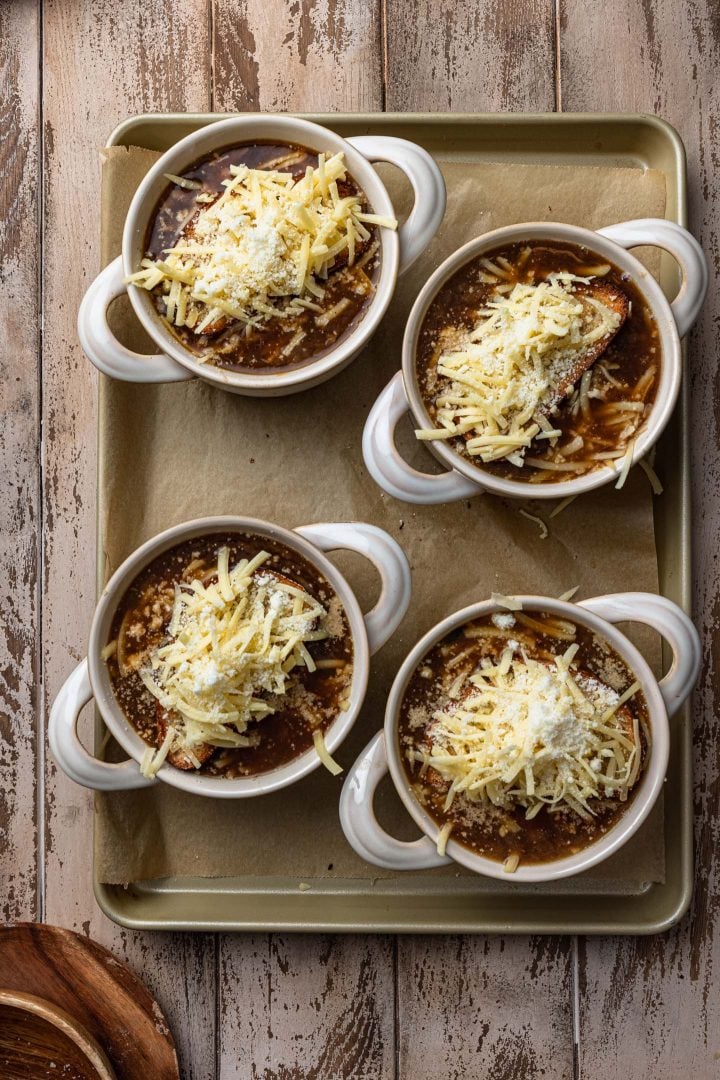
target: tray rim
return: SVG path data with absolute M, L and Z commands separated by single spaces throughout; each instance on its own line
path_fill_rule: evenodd
M 680 790 L 688 796 L 681 807 L 678 873 L 674 879 L 650 884 L 644 895 L 632 897 L 640 908 L 648 892 L 661 893 L 659 917 L 642 920 L 640 910 L 636 919 L 609 914 L 608 920 L 563 917 L 561 928 L 552 922 L 516 919 L 506 924 L 478 921 L 426 921 L 413 926 L 390 916 L 348 921 L 317 918 L 306 920 L 234 918 L 226 920 L 171 918 L 145 918 L 128 915 L 117 901 L 117 892 L 127 892 L 128 886 L 102 883 L 97 879 L 93 857 L 93 888 L 96 901 L 105 915 L 117 924 L 130 929 L 175 930 L 206 932 L 394 933 L 498 933 L 555 935 L 580 934 L 586 935 L 621 934 L 644 936 L 666 932 L 682 918 L 690 906 L 693 889 L 692 722 L 691 699 L 674 717 L 682 755 L 678 777 Z M 375 124 L 429 125 L 438 129 L 456 126 L 540 126 L 566 127 L 594 125 L 609 129 L 639 127 L 653 130 L 671 149 L 676 212 L 671 219 L 687 226 L 687 179 L 685 146 L 677 130 L 664 118 L 648 113 L 515 113 L 381 112 L 322 113 L 284 113 L 331 126 L 347 122 Z M 677 503 L 680 536 L 677 596 L 682 608 L 691 613 L 692 579 L 688 373 L 685 364 L 680 399 L 676 408 L 679 488 Z M 126 137 L 143 124 L 204 126 L 229 116 L 251 115 L 247 112 L 217 113 L 158 112 L 132 114 L 114 128 L 104 146 L 137 145 Z M 590 897 L 609 907 L 630 897 L 579 893 L 577 898 Z M 96 520 L 96 555 L 99 575 L 101 564 L 99 520 Z M 98 442 L 102 435 L 98 424 Z

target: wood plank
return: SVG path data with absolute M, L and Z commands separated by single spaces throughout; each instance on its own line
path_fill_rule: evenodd
M 251 0 L 239 6 L 235 0 L 214 0 L 214 110 L 220 112 L 263 110 L 320 112 L 369 111 L 382 108 L 381 21 L 380 0 L 326 0 L 322 4 L 311 0 Z
M 220 979 L 220 1080 L 246 1080 L 257 1077 L 309 1080 L 346 1077 L 367 1080 L 384 1080 L 394 1074 L 394 1021 L 392 988 L 393 942 L 391 938 L 303 935 L 255 935 L 222 939 Z
M 43 422 L 46 436 L 44 601 L 44 675 L 48 701 L 83 654 L 94 603 L 96 377 L 77 342 L 76 313 L 82 294 L 99 267 L 99 149 L 115 124 L 133 112 L 176 109 L 203 110 L 210 105 L 209 11 L 206 0 L 145 0 L 119 4 L 112 0 L 47 0 L 44 6 L 44 165 L 45 169 Z M 111 948 L 145 979 L 167 1015 L 178 1044 L 183 1076 L 194 1079 L 214 1076 L 215 952 L 212 938 L 133 933 L 114 926 L 99 912 L 92 895 L 92 796 L 66 779 L 49 761 L 47 773 L 47 810 L 46 919 L 82 931 Z
M 0 676 L 0 891 L 4 921 L 32 918 L 36 912 L 36 870 L 37 834 L 35 753 L 37 745 L 35 719 L 38 694 L 39 646 L 38 564 L 39 560 L 39 392 L 38 184 L 39 139 L 38 118 L 38 19 L 34 0 L 0 2 L 0 271 L 0 338 L 9 345 L 0 361 L 0 396 L 4 418 L 0 430 Z
M 696 620 L 704 635 L 704 666 L 694 704 L 697 886 L 690 914 L 671 933 L 655 938 L 587 940 L 580 947 L 580 1075 L 586 1080 L 614 1075 L 621 1061 L 623 1074 L 642 1080 L 668 1080 L 680 1073 L 703 1077 L 716 1076 L 720 1051 L 720 1003 L 714 983 L 720 959 L 720 882 L 716 855 L 720 830 L 720 772 L 716 750 L 720 731 L 720 685 L 718 641 L 720 579 L 717 558 L 717 530 L 720 517 L 720 466 L 717 453 L 719 426 L 716 328 L 720 311 L 717 289 L 712 289 L 690 344 L 691 384 L 691 426 L 696 467 L 693 482 L 695 584 L 694 601 Z M 720 84 L 716 78 L 720 53 L 720 23 L 715 0 L 700 0 L 688 6 L 667 0 L 616 0 L 609 19 L 607 9 L 578 0 L 560 0 L 561 85 L 565 109 L 658 112 L 676 125 L 687 147 L 691 227 L 703 244 L 715 274 L 719 271 L 718 230 L 720 223 L 720 183 L 716 166 L 720 152 Z
M 555 93 L 553 0 L 515 0 L 503 3 L 487 0 L 459 3 L 455 0 L 387 0 L 387 55 L 385 108 L 389 110 L 477 112 L 488 111 L 553 111 Z
M 387 1078 L 394 1070 L 394 988 L 392 943 L 387 939 L 341 937 L 223 936 L 220 947 L 220 1017 L 219 1075 L 224 1079 L 254 1076 L 312 1078 L 339 1077 Z M 220 111 L 251 110 L 308 111 L 368 111 L 382 108 L 380 0 L 364 3 L 342 0 L 321 4 L 280 0 L 272 4 L 258 0 L 239 6 L 231 0 L 214 0 L 215 110 Z
M 479 1080 L 483 1078 L 511 1078 L 515 1080 L 545 1076 L 563 1080 L 573 1077 L 573 1047 L 571 1001 L 572 971 L 572 938 L 546 938 L 461 936 L 398 938 L 398 984 L 397 995 L 399 1076 L 404 1080 L 422 1076 L 423 1080 Z
M 571 992 L 572 987 L 571 940 L 503 937 L 411 938 L 398 939 L 398 1002 L 399 1076 L 406 1078 L 421 1076 L 426 1080 L 496 1076 L 527 1077 L 546 1074 L 557 1079 L 573 1076 Z M 506 110 L 553 111 L 555 102 L 553 5 L 545 0 L 522 0 L 508 5 L 486 0 L 473 4 L 456 4 L 449 0 L 415 0 L 410 4 L 391 1 L 388 6 L 386 96 L 387 109 L 411 110 L 490 111 Z

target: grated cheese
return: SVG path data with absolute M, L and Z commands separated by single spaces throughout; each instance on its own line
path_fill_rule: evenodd
M 495 592 L 491 592 L 491 599 L 493 603 L 510 611 L 522 611 L 522 602 L 515 598 L 510 596 Z
M 568 507 L 578 496 L 576 495 L 570 495 L 561 500 L 553 509 L 549 514 L 549 518 L 554 518 Z
M 326 746 L 323 733 L 320 729 L 316 729 L 313 733 L 313 739 L 316 751 L 322 763 L 332 775 L 337 776 L 343 772 L 343 768 L 331 756 Z
M 176 185 L 186 190 L 202 190 L 202 184 L 198 181 L 191 180 L 171 173 L 164 173 L 164 177 Z
M 541 518 L 528 512 L 523 509 L 519 509 L 520 516 L 524 516 L 528 520 L 537 525 L 540 531 L 540 538 L 545 539 L 548 537 L 549 533 L 548 527 Z
M 305 644 L 329 636 L 322 626 L 325 608 L 308 593 L 262 567 L 270 555 L 262 551 L 251 560 L 243 559 L 230 570 L 227 546 L 218 552 L 217 583 L 205 585 L 198 579 L 178 585 L 166 641 L 155 649 L 138 673 L 145 686 L 168 713 L 168 731 L 160 749 L 143 766 L 146 775 L 153 775 L 171 751 L 184 751 L 193 763 L 198 760 L 193 750 L 201 745 L 232 747 L 252 745 L 254 739 L 245 733 L 250 724 L 276 711 L 269 697 L 286 693 L 290 673 L 296 666 L 315 667 Z
M 117 652 L 117 639 L 114 639 L 105 646 L 103 648 L 100 655 L 102 660 L 106 661 Z
M 176 326 L 187 326 L 199 335 L 219 320 L 233 319 L 252 325 L 302 313 L 306 308 L 297 301 L 324 297 L 323 281 L 340 256 L 347 255 L 348 265 L 354 265 L 356 244 L 371 237 L 365 224 L 396 230 L 395 218 L 363 212 L 360 194 L 340 197 L 337 184 L 348 176 L 342 152 L 327 158 L 320 153 L 317 168 L 310 168 L 296 181 L 290 172 L 231 165 L 224 192 L 210 204 L 202 203 L 180 240 L 159 259 L 143 258 L 140 270 L 128 276 L 127 282 L 151 291 L 161 283 L 171 286 L 166 299 L 166 318 Z M 169 174 L 168 178 L 187 189 L 198 184 Z
M 622 488 L 626 481 L 633 463 L 635 443 L 633 439 L 629 444 L 625 453 L 622 459 L 622 463 L 618 480 L 614 489 L 618 490 Z
M 623 726 L 611 722 L 618 709 L 641 688 L 635 682 L 622 695 L 594 677 L 571 668 L 579 645 L 574 644 L 548 664 L 523 656 L 518 658 L 508 646 L 498 665 L 486 658 L 474 675 L 466 678 L 461 698 L 433 715 L 430 749 L 412 751 L 414 758 L 437 771 L 450 785 L 444 808 L 447 812 L 458 794 L 475 802 L 486 801 L 503 808 L 522 806 L 529 820 L 547 805 L 550 809 L 569 808 L 587 820 L 593 816 L 592 800 L 613 797 L 625 800 L 639 773 L 641 749 L 638 720 L 634 717 L 632 738 Z
M 446 852 L 447 843 L 453 828 L 453 822 L 446 822 L 439 831 L 436 842 L 437 852 L 439 856 L 444 856 Z
M 580 299 L 574 293 L 574 282 L 587 279 L 563 272 L 550 275 L 547 280 L 536 284 L 515 284 L 507 296 L 495 289 L 495 299 L 478 313 L 481 320 L 452 351 L 441 351 L 437 361 L 437 372 L 446 382 L 437 398 L 436 427 L 415 431 L 419 440 L 466 436 L 465 452 L 486 462 L 504 458 L 522 467 L 526 450 L 535 438 L 548 439 L 553 446 L 561 433 L 553 429 L 542 412 L 552 403 L 556 385 L 569 373 L 579 354 L 618 328 L 620 315 L 590 296 Z M 588 326 L 588 306 L 594 315 Z M 497 274 L 498 268 L 491 264 L 487 267 Z
M 662 494 L 664 489 L 660 480 L 652 465 L 647 459 L 643 458 L 639 462 L 649 481 L 654 494 L 657 495 Z

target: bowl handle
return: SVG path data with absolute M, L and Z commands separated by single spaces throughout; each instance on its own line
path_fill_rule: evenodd
M 669 644 L 673 655 L 672 663 L 669 671 L 658 684 L 670 717 L 685 702 L 697 680 L 701 658 L 701 644 L 697 630 L 689 618 L 679 606 L 664 597 L 649 593 L 634 592 L 604 596 L 581 601 L 578 606 L 585 608 L 610 623 L 627 622 L 639 622 L 647 625 L 658 632 Z
M 350 769 L 342 789 L 339 806 L 340 822 L 346 838 L 357 854 L 370 863 L 390 870 L 412 870 L 433 868 L 453 862 L 449 857 L 439 855 L 435 844 L 426 836 L 411 842 L 400 841 L 384 831 L 375 817 L 373 806 L 374 795 L 379 783 L 388 771 L 384 730 L 380 730 L 374 737 Z
M 656 246 L 668 251 L 680 265 L 682 280 L 680 291 L 670 306 L 681 338 L 687 334 L 696 320 L 705 297 L 708 286 L 708 272 L 706 258 L 698 242 L 690 232 L 674 222 L 658 218 L 647 218 L 621 223 L 597 230 L 601 234 L 626 249 L 641 246 Z
M 397 137 L 369 135 L 349 138 L 345 140 L 371 162 L 383 161 L 395 165 L 406 174 L 414 190 L 414 206 L 407 220 L 399 229 L 400 255 L 399 275 L 404 273 L 426 249 L 436 232 L 444 215 L 446 204 L 446 187 L 441 171 L 431 155 L 415 143 Z
M 78 336 L 84 352 L 96 367 L 105 374 L 118 380 L 140 383 L 162 383 L 183 381 L 194 377 L 191 372 L 170 357 L 162 353 L 151 355 L 137 353 L 123 346 L 114 335 L 108 323 L 107 312 L 111 302 L 127 291 L 122 259 L 119 255 L 94 280 L 85 294 L 78 313 Z
M 297 528 L 295 531 L 324 552 L 343 549 L 354 551 L 368 559 L 378 570 L 381 580 L 381 594 L 374 608 L 364 616 L 370 654 L 376 653 L 394 633 L 407 612 L 411 595 L 411 573 L 407 558 L 401 547 L 387 532 L 373 525 L 357 522 L 343 523 L 319 523 Z
M 50 747 L 55 759 L 65 773 L 77 783 L 89 788 L 108 791 L 142 788 L 155 783 L 154 779 L 143 776 L 136 761 L 132 759 L 116 764 L 101 761 L 87 752 L 78 738 L 76 728 L 79 712 L 92 700 L 93 694 L 86 658 L 70 675 L 59 692 L 51 708 L 48 734 Z
M 394 434 L 398 423 L 409 410 L 402 372 L 398 372 L 381 393 L 368 416 L 363 435 L 363 455 L 366 467 L 377 484 L 396 499 L 415 504 L 432 505 L 461 500 L 483 493 L 482 487 L 453 470 L 438 474 L 430 474 L 417 471 L 402 458 L 395 445 Z

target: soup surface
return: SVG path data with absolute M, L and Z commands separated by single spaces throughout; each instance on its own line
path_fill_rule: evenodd
M 179 177 L 171 177 L 151 220 L 142 268 L 128 280 L 151 291 L 157 311 L 180 342 L 203 362 L 236 371 L 282 371 L 322 357 L 352 330 L 364 314 L 375 293 L 380 261 L 379 225 L 395 228 L 395 221 L 370 214 L 365 195 L 345 169 L 342 153 L 326 158 L 300 146 L 248 142 L 210 155 Z
M 126 717 L 150 748 L 142 767 L 152 775 L 165 758 L 176 767 L 232 778 L 262 773 L 285 764 L 310 748 L 348 704 L 353 670 L 352 641 L 346 613 L 331 585 L 304 558 L 275 541 L 245 533 L 211 534 L 181 543 L 158 557 L 139 574 L 118 604 L 105 653 L 112 689 Z
M 470 621 L 437 644 L 419 664 L 406 689 L 399 718 L 399 743 L 406 776 L 415 794 L 440 827 L 443 847 L 448 835 L 480 855 L 503 863 L 509 873 L 521 863 L 544 863 L 572 855 L 596 841 L 616 823 L 633 798 L 649 749 L 648 712 L 639 684 L 617 653 L 583 626 L 538 612 L 508 611 Z
M 632 446 L 655 400 L 661 364 L 659 331 L 645 300 L 628 275 L 584 247 L 557 242 L 531 241 L 500 248 L 465 265 L 445 284 L 431 304 L 420 331 L 416 357 L 418 384 L 433 427 L 416 432 L 420 439 L 446 439 L 452 448 L 483 469 L 503 478 L 532 483 L 556 483 L 613 464 L 621 472 L 632 463 Z

